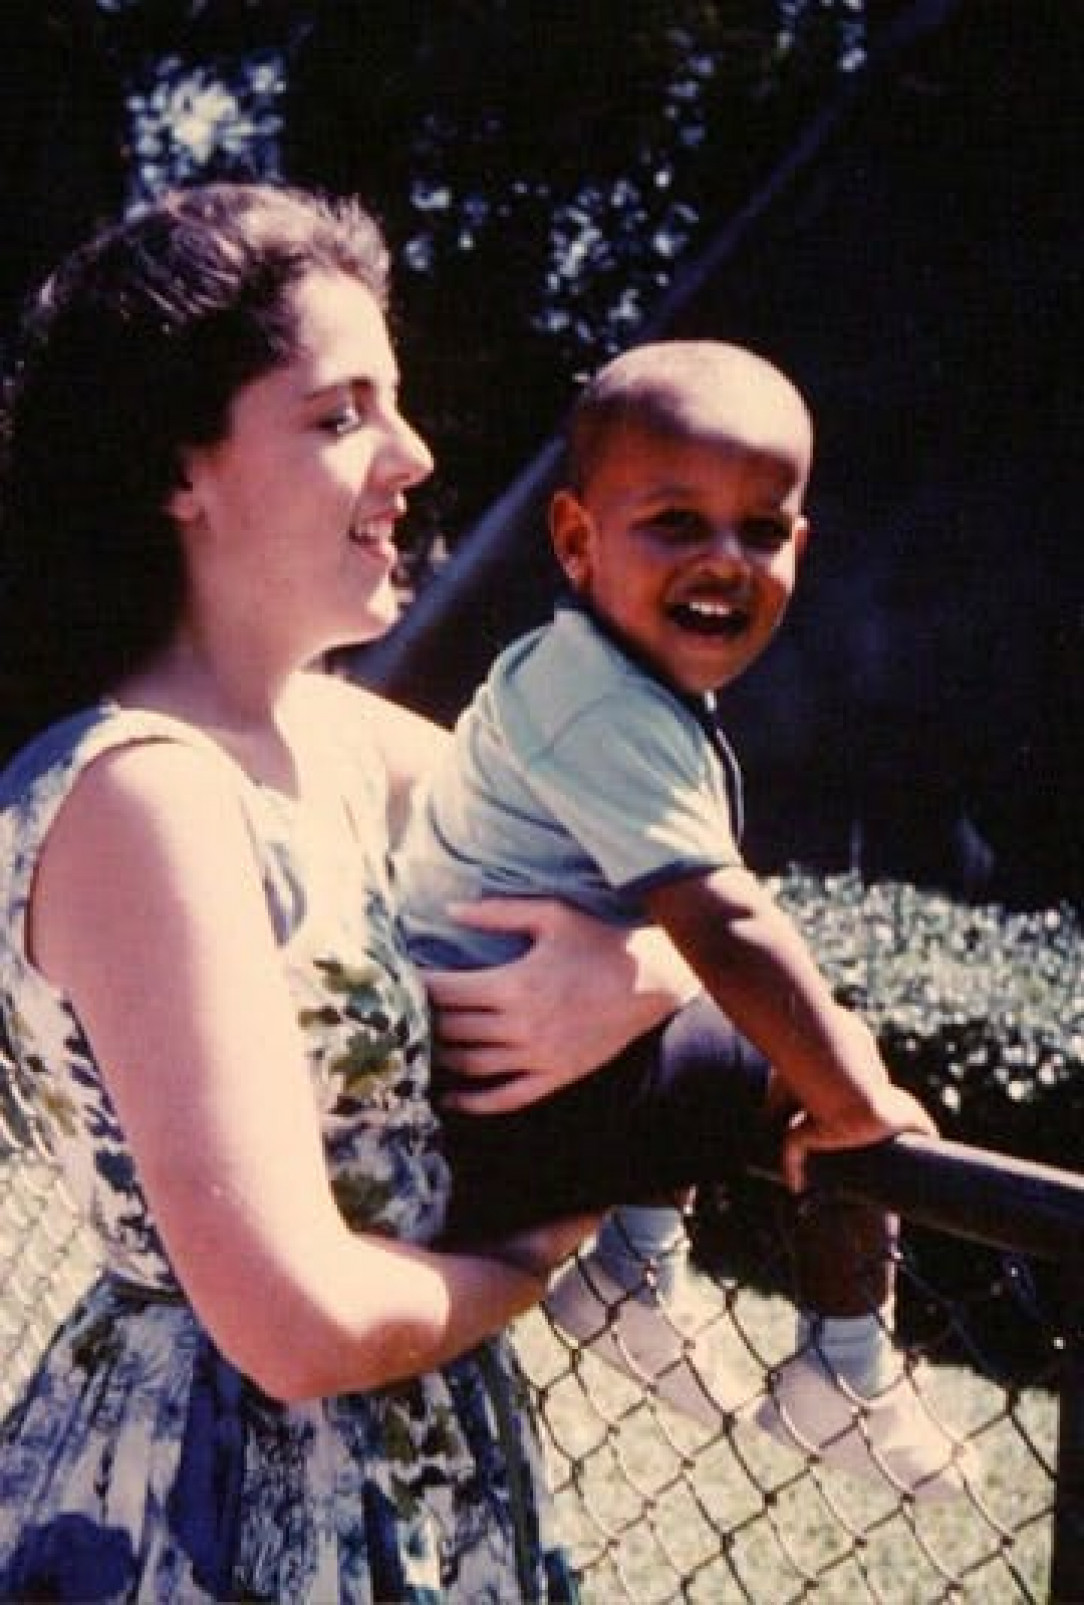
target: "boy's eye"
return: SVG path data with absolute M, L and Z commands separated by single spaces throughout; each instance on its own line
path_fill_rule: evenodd
M 790 518 L 782 516 L 761 516 L 744 519 L 739 528 L 741 539 L 747 545 L 757 550 L 772 551 L 781 549 L 791 538 L 793 531 L 793 522 Z
M 702 516 L 693 510 L 675 507 L 662 510 L 651 518 L 650 525 L 668 540 L 676 543 L 703 541 L 707 532 L 707 525 Z

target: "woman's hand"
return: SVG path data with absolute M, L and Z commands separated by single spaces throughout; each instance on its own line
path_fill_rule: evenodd
M 555 900 L 489 899 L 453 908 L 456 920 L 484 929 L 525 933 L 532 941 L 526 954 L 502 966 L 472 972 L 430 971 L 424 976 L 436 1011 L 436 1052 L 439 1064 L 474 1083 L 447 1095 L 447 1105 L 477 1113 L 498 1113 L 532 1104 L 613 1059 L 628 1043 L 664 1020 L 698 990 L 698 983 L 663 933 L 654 928 L 619 930 Z
M 542 1283 L 547 1283 L 554 1270 L 598 1227 L 601 1217 L 597 1215 L 583 1215 L 529 1228 L 494 1243 L 486 1252 L 493 1258 L 534 1277 Z

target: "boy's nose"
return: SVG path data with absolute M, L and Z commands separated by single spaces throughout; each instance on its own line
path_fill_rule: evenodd
M 746 567 L 747 555 L 745 546 L 737 531 L 729 526 L 721 526 L 712 532 L 709 548 L 711 559 L 721 565 L 730 568 L 742 568 Z

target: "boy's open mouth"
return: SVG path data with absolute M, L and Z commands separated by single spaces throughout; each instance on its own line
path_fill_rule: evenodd
M 748 616 L 744 610 L 722 601 L 699 599 L 672 604 L 668 609 L 669 616 L 683 629 L 699 635 L 728 638 L 740 634 L 747 626 Z

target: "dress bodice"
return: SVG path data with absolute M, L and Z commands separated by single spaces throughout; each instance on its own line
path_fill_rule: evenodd
M 106 703 L 55 725 L 21 754 L 0 779 L 0 1028 L 12 1111 L 61 1168 L 74 1202 L 98 1236 L 105 1261 L 116 1274 L 139 1284 L 170 1289 L 172 1275 L 95 1058 L 71 1004 L 28 960 L 24 944 L 25 916 L 37 856 L 58 810 L 86 766 L 108 749 L 138 741 L 177 741 L 205 748 L 229 769 L 246 822 L 303 1040 L 322 1127 L 329 1170 L 339 1206 L 352 1227 L 427 1242 L 441 1229 L 448 1181 L 430 1100 L 426 998 L 400 940 L 387 883 L 384 781 L 378 762 L 355 741 L 325 742 L 328 765 L 318 805 L 257 784 L 213 741 L 175 720 Z

